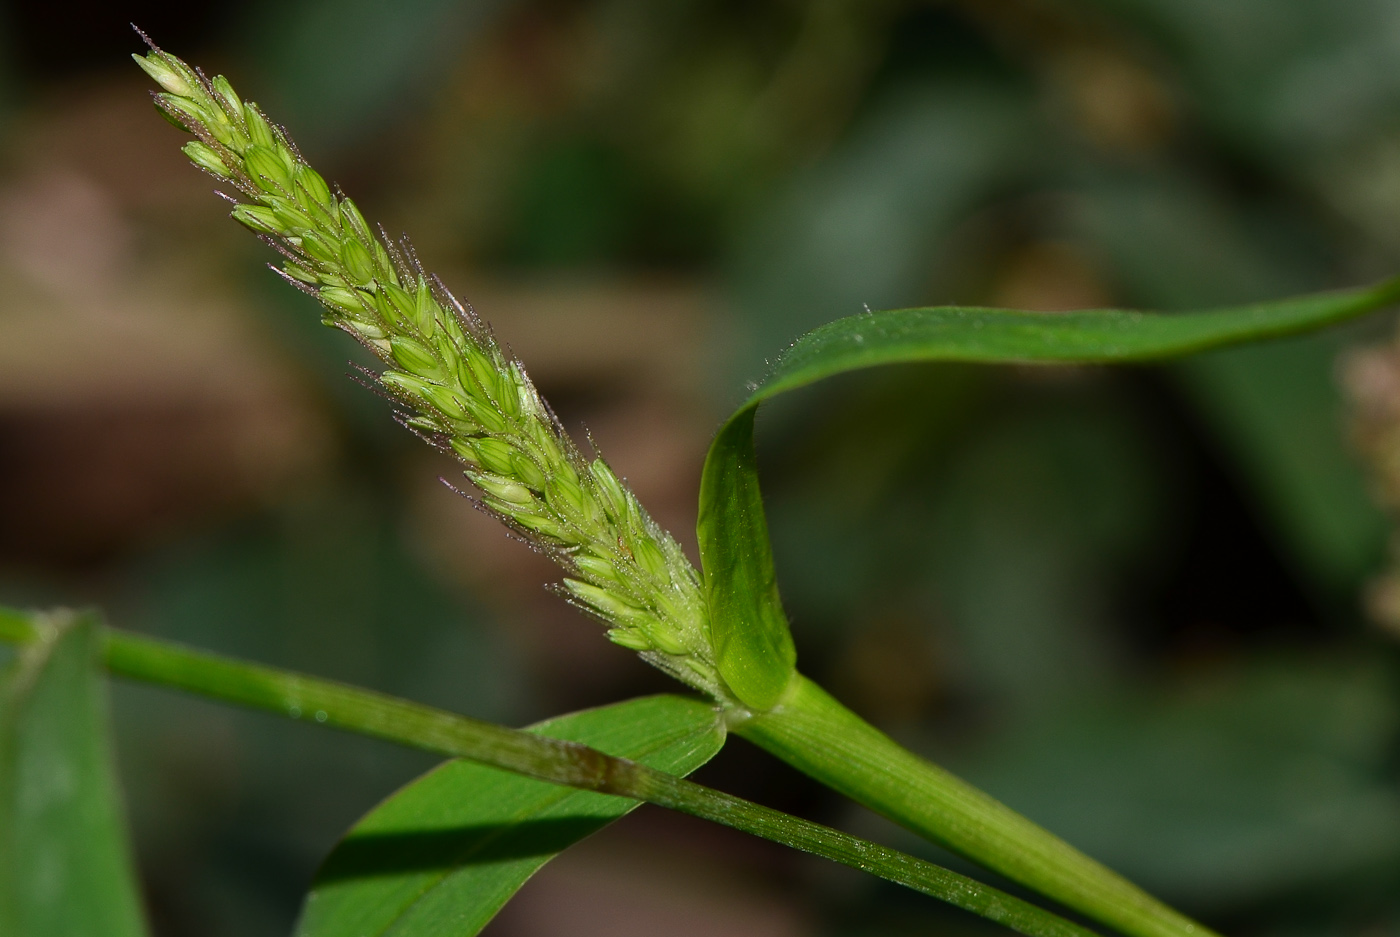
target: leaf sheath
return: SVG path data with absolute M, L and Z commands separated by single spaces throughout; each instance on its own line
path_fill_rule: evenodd
M 986 794 L 939 767 L 915 755 L 860 719 L 811 681 L 799 676 L 797 690 L 778 708 L 734 727 L 735 733 L 759 745 L 810 776 L 920 834 L 963 855 L 978 857 L 1001 874 L 1127 933 L 1164 937 L 1188 934 L 1207 937 L 1211 932 L 1143 892 L 1136 886 Z

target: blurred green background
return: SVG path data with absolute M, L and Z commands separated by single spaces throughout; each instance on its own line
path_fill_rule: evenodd
M 1116 303 L 1171 311 L 1363 282 L 1400 270 L 1400 2 L 1390 0 L 531 1 L 7 4 L 0 25 L 0 599 L 10 604 L 101 604 L 115 624 L 515 723 L 670 687 L 542 588 L 556 572 L 437 482 L 453 468 L 392 424 L 387 405 L 346 378 L 355 349 L 264 269 L 269 253 L 232 223 L 150 106 L 129 20 L 285 121 L 309 159 L 393 232 L 411 232 L 427 264 L 496 326 L 572 429 L 586 427 L 661 522 L 691 546 L 699 468 L 711 431 L 775 352 L 807 328 L 869 308 L 960 302 L 1054 310 Z M 836 380 L 773 405 L 761 420 L 760 449 L 780 576 L 804 669 L 878 724 L 1207 923 L 1237 935 L 1400 935 L 1400 657 L 1386 628 L 1387 490 L 1400 491 L 1400 364 L 1384 315 L 1329 333 L 1147 370 L 896 368 Z M 159 937 L 285 935 L 318 860 L 358 814 L 430 764 L 426 756 L 125 684 L 114 687 L 119 749 L 146 895 Z M 647 807 L 547 868 L 492 925 L 492 935 L 871 936 L 987 932 L 976 922 L 860 876 Z M 705 782 L 926 855 L 937 853 L 736 741 L 699 775 Z

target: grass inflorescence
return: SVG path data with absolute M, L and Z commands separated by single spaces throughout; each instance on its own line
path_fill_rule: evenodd
M 630 490 L 602 458 L 582 455 L 520 365 L 495 339 L 488 325 L 423 268 L 406 239 L 396 242 L 369 225 L 354 202 L 332 187 L 305 161 L 284 130 L 269 120 L 255 103 L 244 101 L 222 75 L 211 79 L 148 41 L 151 52 L 134 60 L 161 86 L 154 103 L 167 120 L 196 137 L 183 151 L 195 165 L 231 188 L 232 216 L 283 255 L 278 273 L 323 306 L 323 323 L 347 331 L 388 366 L 372 378 L 401 407 L 400 420 L 433 445 L 457 458 L 481 494 L 478 503 L 570 572 L 558 588 L 568 601 L 609 625 L 608 636 L 679 679 L 722 700 L 726 695 L 712 659 L 701 579 L 674 539 L 653 521 Z

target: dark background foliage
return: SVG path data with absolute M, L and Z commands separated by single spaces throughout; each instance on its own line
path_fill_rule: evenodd
M 540 587 L 554 571 L 436 482 L 452 469 L 390 423 L 383 403 L 345 378 L 354 349 L 264 269 L 262 247 L 235 228 L 150 107 L 128 20 L 265 105 L 317 165 L 393 231 L 412 232 L 426 261 L 495 325 L 572 427 L 586 426 L 664 524 L 689 543 L 700 463 L 709 434 L 765 360 L 803 330 L 862 309 L 963 301 L 1049 310 L 1120 303 L 1171 311 L 1361 282 L 1400 268 L 1400 5 L 1388 0 L 837 0 L 548 2 L 544 0 L 172 4 L 11 4 L 5 9 L 0 178 L 0 593 L 7 603 L 103 605 L 116 624 L 516 723 L 669 687 Z M 1386 335 L 1383 316 L 1332 333 L 1145 370 L 898 368 L 840 379 L 772 406 L 759 430 L 777 561 L 804 668 L 865 715 L 1187 911 L 1235 934 L 1376 934 L 1400 931 L 1395 639 L 1365 617 L 1363 594 L 1385 562 L 1390 523 L 1370 496 L 1338 379 L 1340 354 Z M 419 755 L 132 686 L 116 687 L 119 749 L 147 899 L 161 937 L 285 934 L 318 860 L 359 813 L 431 763 Z M 984 929 L 921 898 L 647 808 L 549 867 L 491 927 L 494 934 L 895 935 Z M 700 779 L 914 851 L 933 852 L 736 741 Z

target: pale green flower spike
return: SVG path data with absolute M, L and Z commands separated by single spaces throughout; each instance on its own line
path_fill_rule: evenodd
M 495 340 L 487 324 L 455 300 L 436 278 L 425 273 L 406 241 L 396 244 L 370 227 L 352 201 L 335 191 L 304 161 L 283 130 L 270 122 L 256 105 L 242 100 L 223 76 L 210 79 L 147 41 L 152 53 L 133 58 L 164 90 L 153 95 L 158 109 L 172 123 L 198 137 L 183 148 L 195 165 L 238 191 L 232 216 L 277 249 L 286 258 L 278 271 L 294 285 L 317 298 L 326 311 L 322 322 L 350 333 L 392 368 L 376 378 L 385 391 L 405 408 L 400 420 L 436 447 L 455 455 L 466 467 L 465 475 L 482 491 L 481 505 L 571 572 L 558 589 L 568 601 L 609 625 L 608 637 L 674 676 L 722 701 L 728 698 L 713 661 L 700 577 L 673 538 L 660 528 L 602 458 L 586 459 L 573 444 L 520 366 Z

